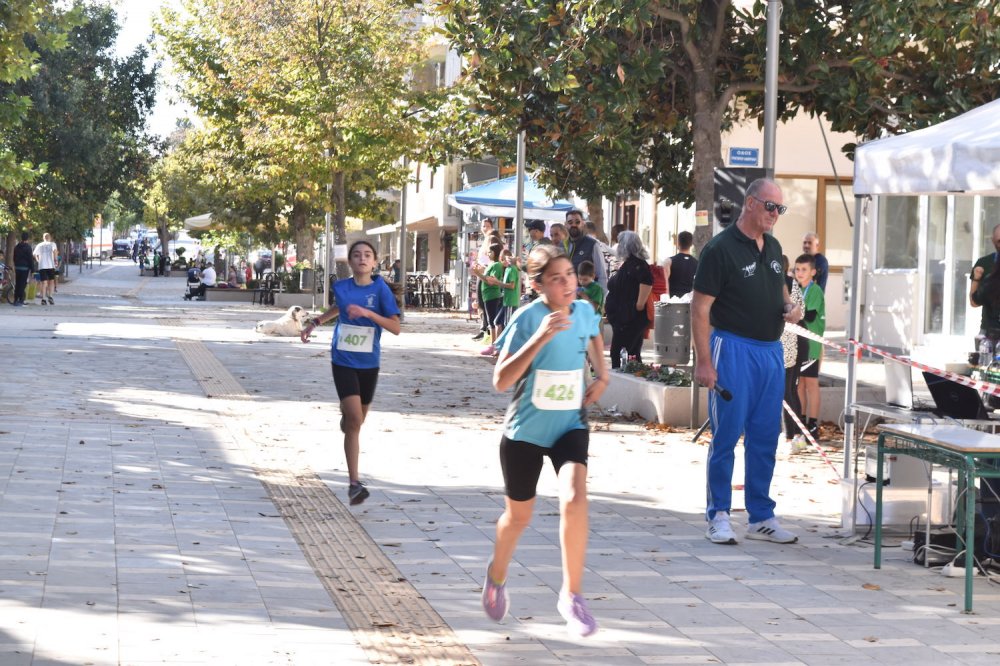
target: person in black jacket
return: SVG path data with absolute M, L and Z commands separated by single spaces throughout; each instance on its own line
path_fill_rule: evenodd
M 646 311 L 646 302 L 652 290 L 653 278 L 648 262 L 648 255 L 639 237 L 635 232 L 625 231 L 619 235 L 616 253 L 621 263 L 620 267 L 610 279 L 605 311 L 609 323 L 612 327 L 611 364 L 613 369 L 620 368 L 622 349 L 628 357 L 641 361 L 641 351 L 644 334 L 649 322 Z
M 27 282 L 34 264 L 34 260 L 32 247 L 29 241 L 31 235 L 27 232 L 22 232 L 21 237 L 21 242 L 15 246 L 13 254 L 13 261 L 15 269 L 15 306 L 23 306 L 25 303 L 25 295 Z

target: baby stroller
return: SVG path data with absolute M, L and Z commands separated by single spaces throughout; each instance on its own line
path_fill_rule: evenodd
M 190 268 L 187 273 L 186 289 L 185 291 L 184 300 L 190 300 L 198 294 L 201 283 L 198 269 L 194 268 Z

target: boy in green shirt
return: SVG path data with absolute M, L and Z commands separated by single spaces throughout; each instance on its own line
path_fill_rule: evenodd
M 498 330 L 498 335 L 510 320 L 514 311 L 520 306 L 521 289 L 520 271 L 518 267 L 518 260 L 510 251 L 505 249 L 501 254 L 501 260 L 505 266 L 503 277 L 503 306 L 501 320 Z
M 825 299 L 823 291 L 814 281 L 816 271 L 813 255 L 804 254 L 795 259 L 794 276 L 802 291 L 804 304 L 804 318 L 799 324 L 811 332 L 822 336 L 825 332 Z M 808 344 L 808 352 L 800 364 L 799 398 L 805 415 L 804 421 L 810 434 L 814 440 L 818 440 L 818 417 L 820 405 L 820 390 L 818 378 L 823 349 L 822 343 L 810 340 Z
M 485 271 L 479 286 L 482 299 L 486 312 L 486 318 L 490 325 L 491 341 L 496 341 L 502 328 L 502 324 L 498 327 L 500 320 L 503 303 L 503 278 L 505 267 L 500 259 L 501 253 L 505 251 L 501 244 L 494 244 L 489 247 L 488 256 L 492 261 Z M 485 356 L 493 356 L 498 352 L 492 342 L 489 346 L 479 353 Z
M 599 283 L 595 281 L 595 269 L 594 264 L 590 261 L 582 261 L 577 271 L 579 286 L 578 293 L 580 297 L 590 302 L 594 308 L 596 313 L 603 315 L 605 295 L 602 287 Z

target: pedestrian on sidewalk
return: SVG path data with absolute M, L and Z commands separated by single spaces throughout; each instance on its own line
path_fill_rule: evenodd
M 736 442 L 743 436 L 745 465 L 745 500 L 748 517 L 747 538 L 783 543 L 796 542 L 797 536 L 781 526 L 774 515 L 775 501 L 769 496 L 781 423 L 782 396 L 784 391 L 783 355 L 780 338 L 785 322 L 796 323 L 802 318 L 801 309 L 792 302 L 783 277 L 781 244 L 770 233 L 785 210 L 781 188 L 771 179 L 757 179 L 748 186 L 740 218 L 703 247 L 695 279 L 691 309 L 692 334 L 696 352 L 695 381 L 709 389 L 709 410 L 713 435 L 708 457 L 708 495 L 706 539 L 718 544 L 737 544 L 730 520 Z M 718 395 L 724 387 L 728 392 L 728 400 Z
M 317 326 L 339 317 L 331 344 L 331 358 L 333 378 L 340 402 L 341 415 L 340 428 L 344 435 L 343 445 L 348 468 L 349 482 L 348 498 L 351 505 L 359 505 L 369 496 L 369 492 L 359 477 L 360 431 L 373 399 L 378 378 L 380 362 L 380 339 L 383 328 L 397 336 L 400 332 L 400 312 L 390 288 L 383 278 L 372 274 L 377 265 L 377 251 L 367 240 L 353 242 L 348 251 L 348 261 L 354 276 L 336 281 L 333 288 L 335 298 L 334 305 L 308 322 L 300 337 L 305 344 Z
M 32 248 L 29 242 L 30 235 L 27 231 L 21 233 L 21 241 L 15 247 L 13 253 L 13 262 L 15 270 L 15 306 L 25 306 L 26 290 L 29 276 L 31 274 L 34 263 Z
M 482 595 L 483 609 L 491 619 L 500 622 L 508 612 L 509 600 L 506 588 L 508 569 L 520 536 L 531 521 L 539 476 L 546 457 L 551 460 L 558 478 L 563 579 L 557 607 L 572 634 L 588 637 L 598 629 L 581 593 L 588 533 L 587 468 L 589 437 L 585 407 L 597 401 L 607 386 L 608 378 L 598 317 L 590 303 L 576 297 L 577 281 L 574 265 L 556 244 L 536 247 L 529 255 L 526 270 L 540 298 L 518 309 L 498 342 L 500 352 L 493 378 L 495 390 L 504 391 L 514 386 L 514 395 L 506 414 L 499 452 L 505 488 L 505 511 L 497 522 L 495 547 L 487 568 Z M 588 356 L 597 377 L 590 383 L 585 382 Z
M 35 246 L 33 254 L 38 264 L 38 271 L 40 278 L 39 292 L 41 305 L 47 304 L 54 305 L 54 301 L 52 297 L 56 276 L 56 265 L 58 257 L 58 251 L 55 244 L 51 240 L 50 234 L 46 232 L 43 236 L 43 241 Z

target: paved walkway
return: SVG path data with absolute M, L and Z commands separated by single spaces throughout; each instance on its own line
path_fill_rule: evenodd
M 961 614 L 962 582 L 910 564 L 904 551 L 889 548 L 884 569 L 873 571 L 871 545 L 838 539 L 842 496 L 835 472 L 817 456 L 780 457 L 774 489 L 784 521 L 802 536 L 799 544 L 785 546 L 756 542 L 721 548 L 703 539 L 702 507 L 705 447 L 690 442 L 691 432 L 669 432 L 599 414 L 594 417 L 591 471 L 591 528 L 586 594 L 602 630 L 590 640 L 570 640 L 554 608 L 560 577 L 554 476 L 544 472 L 536 517 L 518 549 L 510 580 L 513 614 L 500 626 L 487 620 L 479 607 L 480 582 L 502 502 L 496 447 L 506 398 L 490 389 L 491 366 L 477 355 L 464 315 L 409 313 L 400 337 L 387 336 L 379 392 L 362 437 L 362 469 L 373 495 L 362 507 L 345 507 L 346 474 L 337 426 L 339 416 L 327 362 L 328 328 L 312 344 L 255 335 L 252 323 L 278 312 L 241 304 L 182 301 L 183 278 L 140 278 L 132 264 L 120 261 L 71 275 L 51 306 L 0 307 L 0 345 L 8 362 L 0 396 L 0 664 L 488 664 L 995 664 L 1000 653 L 1000 591 L 983 578 L 976 581 L 975 615 Z

